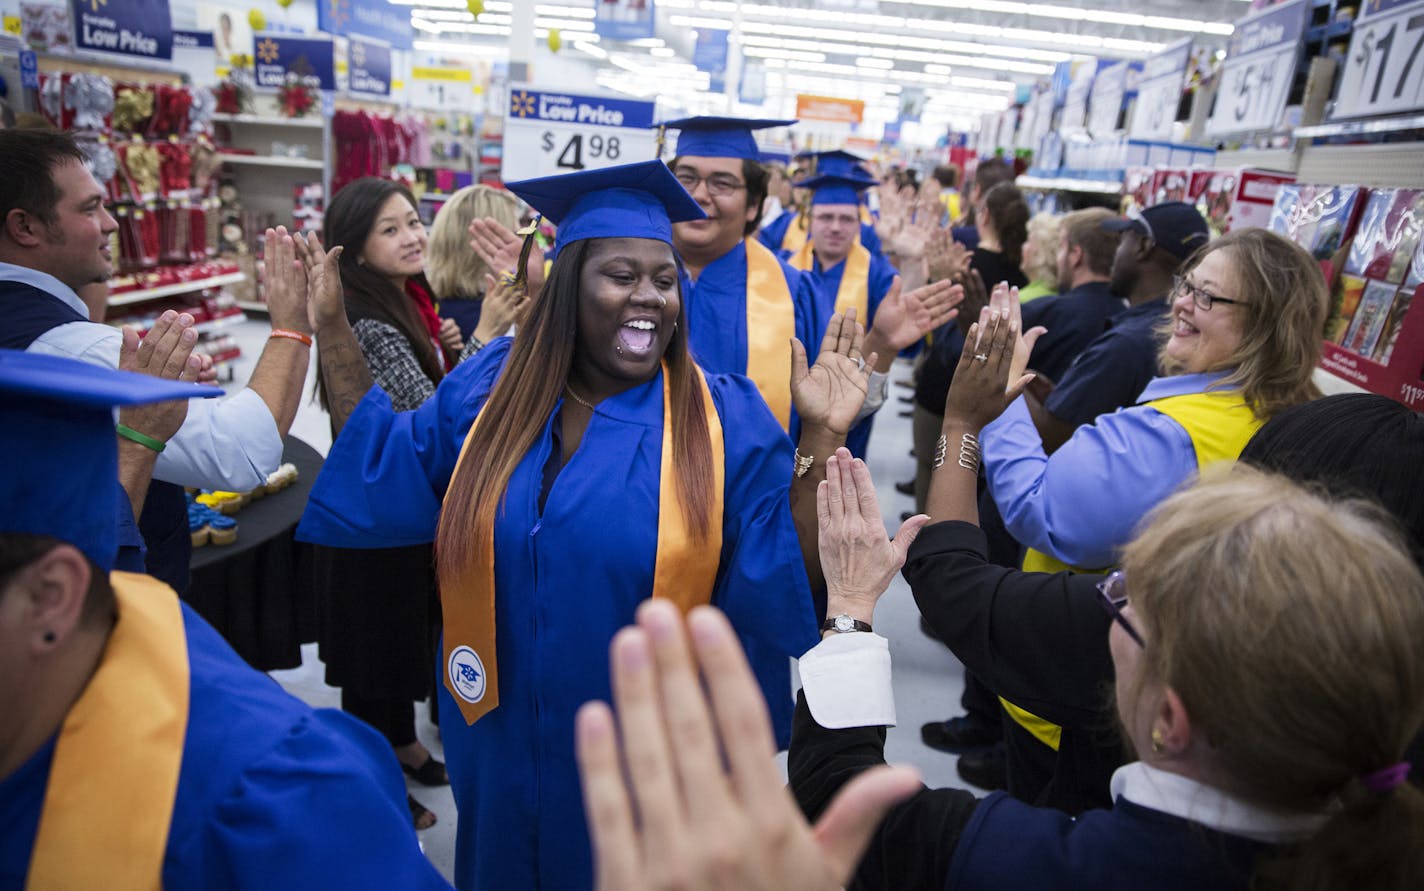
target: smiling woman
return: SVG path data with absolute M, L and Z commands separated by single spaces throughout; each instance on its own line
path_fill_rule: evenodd
M 865 397 L 858 326 L 837 316 L 812 369 L 799 349 L 790 388 L 803 422 L 800 459 L 755 387 L 744 376 L 704 373 L 692 356 L 671 227 L 704 214 L 664 164 L 655 161 L 508 184 L 558 229 L 553 266 L 517 337 L 497 339 L 448 375 L 421 409 L 398 415 L 378 387 L 349 415 L 318 480 L 298 535 L 323 544 L 370 548 L 435 540 L 444 625 L 439 718 L 459 817 L 456 883 L 468 888 L 589 887 L 593 868 L 573 757 L 573 714 L 585 701 L 609 696 L 608 642 L 648 596 L 669 598 L 684 609 L 710 601 L 725 610 L 744 642 L 783 740 L 790 738 L 789 662 L 817 641 L 811 583 L 818 571 L 813 494 L 829 452 L 813 442 L 839 444 Z M 319 307 L 318 336 L 329 349 L 344 342 L 340 316 L 330 312 L 337 260 L 309 250 L 307 260 Z

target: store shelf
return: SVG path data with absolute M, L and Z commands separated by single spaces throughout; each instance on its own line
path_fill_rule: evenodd
M 1298 138 L 1317 138 L 1399 132 L 1424 128 L 1424 113 L 1401 117 L 1343 121 L 1295 128 L 1294 135 Z
M 325 122 L 322 118 L 287 118 L 265 117 L 249 114 L 214 114 L 210 120 L 217 122 L 276 127 L 296 128 L 320 130 Z
M 237 301 L 238 307 L 245 311 L 265 314 L 269 314 L 269 307 L 265 302 L 259 301 Z
M 323 162 L 318 159 L 286 157 L 265 155 L 254 155 L 219 153 L 219 157 L 222 162 L 243 165 L 303 169 L 307 169 L 319 171 L 323 169 Z
M 1121 180 L 1096 180 L 1061 177 L 1042 177 L 1023 175 L 1015 179 L 1015 185 L 1022 189 L 1086 192 L 1108 194 L 1120 194 L 1124 188 Z
M 231 326 L 245 320 L 245 316 L 241 311 L 196 323 L 192 326 L 194 331 L 200 334 L 205 333 L 211 333 Z M 128 320 L 120 319 L 109 323 L 115 326 L 138 325 L 142 320 L 138 319 Z M 145 335 L 153 326 L 148 324 L 141 330 Z
M 246 278 L 242 272 L 233 272 L 208 278 L 176 283 L 143 290 L 126 292 L 110 297 L 107 303 L 108 307 L 115 307 L 138 303 L 174 295 L 191 293 L 241 282 Z
M 1298 159 L 1294 150 L 1287 147 L 1279 149 L 1243 149 L 1219 151 L 1216 156 L 1214 165 L 1215 169 L 1233 169 L 1238 167 L 1247 166 L 1294 173 L 1298 165 Z

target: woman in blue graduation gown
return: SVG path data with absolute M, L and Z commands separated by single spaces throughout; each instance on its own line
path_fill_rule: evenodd
M 810 588 L 821 581 L 814 532 L 814 488 L 866 392 L 858 326 L 834 318 L 815 367 L 807 371 L 801 349 L 792 388 L 804 424 L 796 453 L 747 378 L 703 373 L 691 362 L 669 222 L 702 213 L 661 163 L 650 162 L 510 185 L 559 226 L 558 259 L 519 339 L 497 341 L 446 377 L 428 402 L 413 413 L 394 413 L 380 388 L 365 394 L 358 368 L 343 356 L 341 317 L 324 310 L 335 261 L 307 251 L 326 381 L 349 379 L 344 398 L 332 398 L 335 424 L 345 423 L 315 486 L 299 537 L 342 547 L 382 547 L 435 540 L 445 622 L 440 721 L 458 814 L 457 883 L 464 888 L 588 887 L 591 861 L 573 754 L 573 714 L 584 701 L 609 696 L 606 645 L 648 595 L 717 604 L 731 616 L 748 648 L 784 740 L 791 712 L 788 662 L 816 643 L 817 621 Z

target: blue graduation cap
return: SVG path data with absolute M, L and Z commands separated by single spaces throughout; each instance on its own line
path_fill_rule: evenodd
M 798 186 L 812 191 L 811 205 L 841 204 L 858 205 L 860 200 L 860 193 L 879 181 L 862 173 L 858 175 L 822 174 L 797 183 Z
M 118 548 L 115 498 L 119 492 L 114 407 L 222 395 L 221 389 L 114 370 L 67 358 L 0 349 L 0 427 L 6 430 L 4 455 L 0 465 L 0 532 L 50 536 L 73 544 L 105 572 L 112 568 Z
M 677 146 L 677 155 L 684 156 L 737 158 L 758 161 L 761 154 L 753 135 L 754 130 L 791 126 L 798 122 L 794 119 L 750 119 L 710 116 L 702 116 L 663 122 L 656 126 L 680 130 Z
M 661 160 L 642 162 L 506 183 L 506 187 L 557 226 L 555 252 L 575 241 L 592 238 L 634 237 L 652 239 L 672 243 L 672 223 L 706 218 L 705 213 Z
M 797 160 L 811 160 L 811 176 L 825 175 L 858 176 L 870 176 L 860 165 L 864 164 L 866 159 L 852 153 L 837 149 L 823 152 L 802 152 L 797 155 Z M 804 186 L 799 181 L 796 186 Z

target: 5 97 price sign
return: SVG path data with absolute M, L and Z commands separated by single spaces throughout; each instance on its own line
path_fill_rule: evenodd
M 1299 59 L 1309 0 L 1292 0 L 1286 3 L 1257 11 L 1238 22 L 1230 42 L 1227 58 L 1223 66 L 1214 109 L 1206 128 L 1207 136 L 1275 129 L 1280 124 Z
M 656 155 L 656 138 L 653 129 L 654 103 L 617 98 L 548 92 L 517 84 L 511 86 L 508 113 L 506 118 L 501 176 L 506 182 L 649 160 Z
M 1354 27 L 1342 75 L 1333 119 L 1406 112 L 1424 108 L 1424 0 L 1369 0 L 1362 10 L 1360 19 Z

